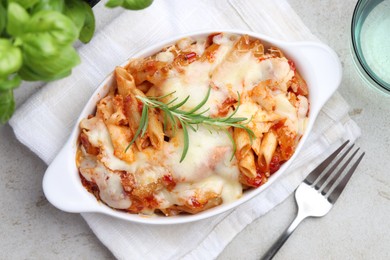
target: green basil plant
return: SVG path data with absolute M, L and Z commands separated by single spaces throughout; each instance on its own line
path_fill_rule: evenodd
M 13 90 L 20 85 L 22 81 L 50 81 L 59 79 L 70 75 L 73 68 L 80 63 L 80 59 L 73 45 L 78 39 L 83 43 L 87 43 L 92 39 L 95 29 L 95 18 L 91 7 L 99 1 L 69 0 L 0 0 L 0 124 L 8 121 L 15 109 Z M 139 10 L 150 6 L 154 0 L 108 0 L 105 4 L 109 8 L 118 7 L 134 10 Z

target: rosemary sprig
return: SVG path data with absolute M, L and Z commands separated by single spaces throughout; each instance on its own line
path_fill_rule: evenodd
M 211 88 L 209 88 L 207 94 L 200 103 L 189 111 L 185 111 L 180 109 L 188 100 L 191 96 L 187 96 L 184 100 L 173 105 L 173 104 L 178 98 L 173 99 L 167 103 L 158 100 L 176 93 L 174 92 L 158 97 L 146 97 L 137 95 L 136 98 L 143 103 L 143 107 L 141 115 L 139 127 L 133 138 L 127 147 L 125 151 L 132 145 L 139 136 L 143 137 L 146 132 L 148 124 L 148 112 L 149 108 L 157 108 L 163 112 L 163 123 L 164 131 L 166 131 L 168 123 L 172 126 L 173 135 L 175 135 L 179 124 L 182 126 L 184 139 L 182 155 L 181 156 L 180 162 L 183 161 L 188 151 L 189 145 L 189 139 L 188 128 L 195 132 L 198 130 L 199 125 L 203 125 L 213 127 L 226 132 L 233 145 L 233 153 L 231 159 L 233 159 L 236 151 L 236 145 L 232 136 L 228 130 L 230 127 L 234 127 L 244 129 L 248 134 L 251 140 L 255 137 L 254 132 L 246 126 L 251 120 L 245 117 L 234 117 L 238 110 L 240 105 L 240 97 L 238 94 L 238 106 L 229 116 L 220 118 L 214 118 L 204 115 L 210 109 L 206 109 L 200 112 L 199 111 L 206 103 L 210 96 Z

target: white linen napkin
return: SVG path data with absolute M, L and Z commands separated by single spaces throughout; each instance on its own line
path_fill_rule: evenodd
M 106 15 L 112 10 L 106 10 L 102 3 L 94 8 L 98 18 L 108 22 L 96 33 L 91 43 L 79 47 L 82 64 L 75 68 L 71 76 L 61 80 L 47 84 L 38 92 L 26 101 L 16 112 L 10 121 L 17 138 L 47 163 L 51 162 L 66 140 L 82 108 L 96 87 L 115 66 L 121 64 L 138 51 L 160 41 L 179 34 L 208 29 L 240 29 L 258 32 L 286 41 L 317 40 L 304 25 L 285 0 L 230 0 L 226 1 L 210 0 L 155 0 L 151 7 L 141 11 L 116 11 L 117 17 Z M 348 116 L 348 106 L 337 92 L 321 111 L 314 128 L 302 151 L 285 174 L 267 190 L 250 201 L 235 209 L 215 217 L 192 223 L 170 226 L 151 226 L 131 223 L 94 213 L 82 214 L 94 233 L 112 252 L 118 259 L 206 259 L 215 258 L 224 248 L 245 226 L 277 205 L 293 192 L 296 187 L 323 156 L 329 148 L 347 139 L 355 140 L 360 134 L 360 129 Z

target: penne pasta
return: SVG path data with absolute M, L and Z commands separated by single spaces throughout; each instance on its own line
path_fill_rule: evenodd
M 117 125 L 126 125 L 128 122 L 128 120 L 125 114 L 124 106 L 123 97 L 119 95 L 116 95 L 112 100 L 113 112 L 109 118 L 106 123 Z
M 162 124 L 158 119 L 157 111 L 154 109 L 150 109 L 149 112 L 148 120 L 149 120 L 147 132 L 151 143 L 154 148 L 157 149 L 161 149 L 164 141 L 164 135 L 163 128 Z
M 128 127 L 124 126 L 120 126 L 113 124 L 108 124 L 107 127 L 111 140 L 114 150 L 114 155 L 120 159 L 129 163 L 133 162 L 134 160 L 134 154 L 131 148 L 126 150 L 126 148 L 129 143 L 131 139 L 130 138 L 131 136 Z
M 276 55 L 275 56 L 280 58 L 285 57 L 285 56 L 281 50 L 277 48 L 273 47 L 271 47 L 270 46 L 269 51 L 272 55 Z
M 267 167 L 269 167 L 271 160 L 278 144 L 278 142 L 276 134 L 272 131 L 271 131 L 264 134 L 260 147 L 260 155 L 262 155 L 264 157 Z
M 273 111 L 275 108 L 276 103 L 275 102 L 274 98 L 273 98 L 271 89 L 267 87 L 272 84 L 272 80 L 267 80 L 261 82 L 254 87 L 251 91 L 250 95 L 253 101 L 254 101 L 267 111 Z
M 106 96 L 98 102 L 97 106 L 96 117 L 100 118 L 105 122 L 109 119 L 114 112 L 113 101 L 112 103 L 113 97 L 111 96 Z
M 294 63 L 286 57 L 281 50 L 249 36 L 217 32 L 200 39 L 185 38 L 145 58 L 131 59 L 125 67 L 116 67 L 113 74 L 114 80 L 108 94 L 97 102 L 96 113 L 81 121 L 76 162 L 84 186 L 108 206 L 132 213 L 175 215 L 183 212 L 195 214 L 221 204 L 235 201 L 248 189 L 262 186 L 274 172 L 293 155 L 305 128 L 310 108 L 307 85 L 295 67 Z
M 240 172 L 249 178 L 255 178 L 257 175 L 255 160 L 255 158 L 252 150 L 250 150 L 246 152 L 246 153 L 239 161 L 239 166 Z
M 247 132 L 243 129 L 239 128 L 235 128 L 233 134 L 233 138 L 236 145 L 236 158 L 237 156 L 238 160 L 241 160 L 250 152 L 251 148 L 251 141 L 249 136 Z
M 256 138 L 252 141 L 251 147 L 256 156 L 259 156 L 261 153 L 260 149 L 261 145 L 261 139 L 262 139 L 261 135 L 255 135 L 258 137 Z
M 133 76 L 124 69 L 125 68 L 120 67 L 116 67 L 115 71 L 115 75 L 117 84 L 117 89 L 120 96 L 124 97 L 128 96 L 131 92 L 132 90 L 136 88 L 135 82 Z
M 141 112 L 142 108 L 140 103 L 137 100 L 135 96 L 131 93 L 125 97 L 123 101 L 124 105 L 124 113 L 128 121 L 130 132 L 134 135 L 137 131 L 138 127 L 140 123 L 141 116 Z

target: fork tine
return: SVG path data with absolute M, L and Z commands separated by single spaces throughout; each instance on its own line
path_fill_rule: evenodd
M 324 182 L 328 181 L 327 185 L 321 190 L 321 194 L 324 195 L 326 195 L 337 180 L 344 171 L 350 162 L 359 150 L 359 147 L 346 161 L 338 170 L 335 174 L 327 176 L 326 180 L 324 180 Z M 335 168 L 341 164 L 341 162 L 351 150 L 352 147 L 351 146 L 335 164 L 334 167 Z
M 330 155 L 319 165 L 305 178 L 304 182 L 309 185 L 312 185 L 317 179 L 320 175 L 326 168 L 334 159 L 340 152 L 349 142 L 349 140 L 348 140 L 345 142 L 336 150 Z
M 351 150 L 353 148 L 354 144 L 352 144 L 337 160 L 336 162 L 332 163 L 332 165 L 322 177 L 318 179 L 318 180 L 315 184 L 315 189 L 320 190 L 323 188 L 324 183 L 328 180 L 337 167 Z
M 347 173 L 339 183 L 334 189 L 328 196 L 328 201 L 332 203 L 332 204 L 335 203 L 338 198 L 344 189 L 346 185 L 362 159 L 364 157 L 365 153 L 364 151 L 352 166 Z

